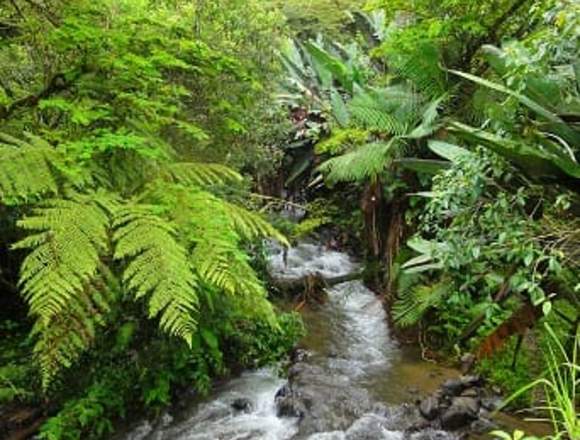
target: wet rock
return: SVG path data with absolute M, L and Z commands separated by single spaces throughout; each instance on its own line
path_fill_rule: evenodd
M 484 382 L 481 376 L 475 375 L 468 375 L 466 376 L 462 376 L 457 379 L 449 379 L 442 384 L 441 388 L 442 394 L 453 397 L 461 395 L 466 389 L 480 387 L 484 385 Z
M 476 361 L 476 356 L 471 353 L 466 353 L 461 357 L 460 361 L 461 365 L 460 367 L 462 374 L 466 374 L 472 371 Z
M 294 364 L 299 362 L 303 362 L 307 360 L 311 355 L 311 354 L 308 350 L 302 349 L 296 349 L 292 354 L 291 358 L 291 362 Z
M 476 434 L 486 434 L 493 430 L 498 429 L 498 425 L 492 421 L 485 418 L 481 418 L 471 423 L 470 427 L 470 431 Z
M 437 418 L 440 412 L 439 402 L 437 398 L 431 396 L 422 400 L 419 406 L 420 413 L 427 420 L 431 421 Z
M 276 399 L 277 411 L 277 417 L 290 417 L 303 418 L 306 413 L 306 408 L 304 404 L 300 399 L 295 397 L 296 396 L 288 395 Z
M 467 397 L 478 398 L 480 394 L 480 391 L 476 388 L 469 388 L 465 390 L 459 395 L 462 397 Z
M 490 397 L 484 398 L 481 400 L 481 404 L 483 408 L 484 408 L 488 411 L 494 411 L 498 409 L 501 405 L 502 402 L 501 397 L 497 396 L 493 396 L 495 397 Z
M 231 407 L 237 411 L 250 412 L 251 412 L 253 408 L 253 404 L 251 400 L 247 398 L 241 397 L 243 398 L 238 398 L 234 400 L 231 404 Z
M 479 375 L 465 375 L 467 376 L 462 376 L 460 379 L 463 384 L 464 388 L 477 387 L 482 387 L 485 383 L 484 379 Z
M 448 379 L 442 384 L 441 389 L 443 393 L 448 396 L 458 396 L 463 390 L 465 386 L 461 379 Z
M 480 406 L 478 399 L 467 397 L 457 397 L 453 399 L 451 406 L 441 415 L 441 428 L 449 430 L 455 430 L 469 426 L 473 421 L 477 420 Z

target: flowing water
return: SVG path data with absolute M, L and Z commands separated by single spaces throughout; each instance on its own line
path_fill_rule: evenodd
M 408 398 L 409 381 L 413 381 L 413 369 L 405 370 L 405 354 L 390 336 L 385 314 L 380 299 L 359 281 L 349 281 L 329 288 L 327 303 L 314 310 L 305 311 L 304 318 L 309 332 L 303 343 L 310 354 L 295 364 L 289 371 L 289 384 L 271 369 L 247 372 L 223 385 L 207 400 L 172 418 L 168 416 L 154 427 L 146 422 L 126 436 L 124 440 L 279 440 L 302 439 L 318 440 L 425 439 L 452 439 L 451 435 L 440 431 L 425 430 L 412 433 L 403 433 L 417 420 L 414 408 L 398 404 Z M 269 264 L 272 277 L 291 281 L 311 273 L 318 273 L 324 277 L 335 277 L 350 274 L 358 269 L 358 265 L 346 254 L 325 249 L 319 245 L 303 243 L 285 252 L 280 248 L 272 246 Z M 291 401 L 304 410 L 302 417 L 280 416 L 280 405 L 275 398 L 284 392 L 292 394 Z

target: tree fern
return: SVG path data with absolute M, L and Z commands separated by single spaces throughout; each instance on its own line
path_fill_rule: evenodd
M 218 164 L 210 164 L 195 162 L 183 162 L 171 164 L 163 169 L 165 176 L 175 183 L 179 183 L 200 186 L 204 186 L 222 184 L 233 181 L 238 182 L 243 179 L 237 172 L 226 166 Z
M 114 286 L 115 282 L 114 277 L 110 276 L 106 267 L 102 267 L 95 279 L 87 284 L 72 297 L 59 314 L 54 316 L 47 320 L 37 320 L 33 328 L 31 335 L 36 337 L 34 353 L 39 362 L 43 388 L 48 388 L 56 375 L 63 368 L 68 368 L 90 347 L 97 335 L 98 329 L 106 326 L 108 322 L 108 315 L 117 298 L 117 290 Z
M 231 227 L 243 238 L 247 240 L 251 240 L 261 238 L 272 238 L 277 240 L 283 244 L 289 245 L 287 239 L 258 213 L 248 210 L 236 204 L 220 201 L 224 212 L 227 216 Z
M 172 224 L 158 215 L 158 207 L 147 205 L 128 205 L 115 214 L 114 233 L 115 248 L 114 257 L 118 260 L 124 260 L 128 263 L 123 273 L 123 281 L 129 291 L 133 292 L 137 299 L 147 297 L 149 317 L 159 316 L 161 329 L 173 335 L 183 338 L 190 346 L 196 326 L 195 314 L 198 305 L 197 288 L 197 278 L 188 257 L 187 250 L 176 239 L 177 232 Z
M 203 192 L 196 194 L 195 211 L 192 211 L 191 222 L 191 236 L 194 246 L 191 257 L 192 263 L 203 282 L 216 287 L 230 296 L 233 301 L 274 324 L 272 307 L 267 300 L 267 293 L 263 284 L 251 266 L 248 256 L 242 247 L 242 240 L 269 237 L 275 238 L 287 244 L 285 238 L 257 214 Z
M 94 278 L 100 265 L 100 257 L 106 250 L 108 245 L 107 236 L 109 220 L 107 213 L 102 208 L 84 198 L 77 200 L 54 199 L 33 210 L 31 215 L 18 222 L 21 228 L 35 233 L 16 244 L 14 248 L 27 248 L 32 250 L 21 265 L 21 276 L 22 292 L 30 307 L 30 312 L 43 320 L 47 320 L 61 312 L 69 301 Z
M 398 325 L 404 327 L 416 324 L 423 316 L 428 309 L 437 305 L 446 297 L 450 290 L 450 286 L 446 279 L 433 284 L 416 284 L 419 279 L 416 275 L 407 275 L 403 273 L 400 277 L 398 289 L 398 297 L 393 307 L 393 316 Z
M 320 170 L 327 175 L 328 181 L 351 181 L 351 182 L 374 178 L 386 169 L 394 157 L 393 152 L 400 139 L 394 138 L 389 141 L 384 143 L 370 143 L 354 149 L 346 154 L 328 160 L 320 166 Z
M 408 80 L 415 85 L 420 92 L 432 98 L 436 98 L 445 94 L 448 90 L 447 80 L 444 72 L 440 66 L 441 63 L 439 50 L 432 42 L 414 43 L 413 50 L 403 51 L 405 52 L 393 51 L 388 59 L 391 66 L 398 72 L 400 76 Z
M 353 120 L 359 125 L 365 128 L 376 132 L 394 135 L 402 135 L 407 132 L 410 122 L 415 118 L 414 109 L 417 104 L 417 96 L 411 93 L 401 90 L 392 88 L 379 91 L 361 91 L 357 93 L 348 106 Z
M 18 222 L 19 226 L 33 234 L 14 245 L 18 249 L 32 249 L 21 265 L 21 277 L 22 293 L 29 306 L 30 313 L 36 320 L 34 331 L 38 336 L 35 352 L 40 362 L 44 387 L 46 387 L 61 366 L 69 366 L 78 355 L 88 348 L 95 336 L 95 327 L 103 323 L 103 316 L 109 311 L 109 294 L 106 289 L 101 289 L 103 268 L 100 257 L 108 251 L 108 234 L 109 217 L 103 209 L 88 198 L 79 198 L 75 200 L 50 200 L 34 210 L 31 215 Z
M 14 204 L 32 199 L 40 195 L 56 194 L 58 190 L 58 185 L 52 164 L 61 159 L 55 149 L 46 143 L 36 138 L 32 139 L 30 143 L 18 140 L 2 133 L 0 137 L 0 200 L 7 204 Z

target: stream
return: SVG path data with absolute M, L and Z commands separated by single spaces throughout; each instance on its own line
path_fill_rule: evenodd
M 418 396 L 409 395 L 409 386 L 414 384 L 414 364 L 406 360 L 407 355 L 391 337 L 381 300 L 359 281 L 349 281 L 328 289 L 328 300 L 324 305 L 303 312 L 308 334 L 301 344 L 306 350 L 300 352 L 300 359 L 290 368 L 287 379 L 279 377 L 274 369 L 249 371 L 217 388 L 209 398 L 174 416 L 167 415 L 154 426 L 147 421 L 126 435 L 123 440 L 274 440 L 307 439 L 311 440 L 432 439 L 450 440 L 454 438 L 451 434 L 430 429 L 406 431 L 418 421 L 415 406 L 402 404 Z M 317 244 L 301 243 L 286 253 L 279 247 L 272 245 L 268 268 L 274 278 L 293 280 L 315 272 L 325 277 L 336 277 L 352 273 L 360 267 L 347 254 L 328 250 Z

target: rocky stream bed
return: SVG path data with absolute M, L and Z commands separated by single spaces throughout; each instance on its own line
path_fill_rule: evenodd
M 453 440 L 475 433 L 486 433 L 495 426 L 489 417 L 499 398 L 486 394 L 482 379 L 476 376 L 459 376 L 456 372 L 422 363 L 391 337 L 381 300 L 359 281 L 348 281 L 329 288 L 327 302 L 303 313 L 309 334 L 293 356 L 285 378 L 273 368 L 246 372 L 222 385 L 207 399 L 166 415 L 154 423 L 144 422 L 123 436 L 122 440 L 370 440 L 375 439 L 400 440 Z M 315 244 L 303 243 L 287 252 L 272 246 L 269 266 L 272 276 L 285 282 L 315 273 L 324 278 L 340 277 L 357 271 L 359 267 L 347 254 L 329 250 Z

